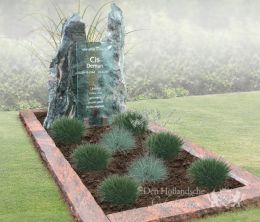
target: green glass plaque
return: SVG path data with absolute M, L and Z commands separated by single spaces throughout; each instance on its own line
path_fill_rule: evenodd
M 88 118 L 89 125 L 94 126 L 101 126 L 103 118 L 109 118 L 110 110 L 112 105 L 110 103 L 110 94 L 108 89 L 110 85 L 110 79 L 109 74 L 112 66 L 111 59 L 112 54 L 110 51 L 112 47 L 109 47 L 109 45 L 98 42 L 93 42 L 89 43 L 81 42 L 77 44 L 76 50 L 77 58 L 77 67 L 76 78 L 75 82 L 77 90 L 76 94 L 77 96 L 77 116 L 82 119 Z M 87 89 L 84 94 L 84 90 L 80 90 L 82 87 L 85 80 Z M 82 108 L 82 104 L 84 104 L 84 108 Z

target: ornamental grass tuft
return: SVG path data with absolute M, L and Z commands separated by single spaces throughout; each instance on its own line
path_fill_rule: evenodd
M 128 169 L 128 175 L 133 178 L 139 183 L 152 182 L 157 182 L 163 180 L 167 178 L 168 173 L 167 169 L 162 160 L 150 155 L 146 155 L 133 161 L 130 165 Z
M 139 191 L 138 190 L 138 184 L 132 179 L 126 176 L 112 175 L 107 178 L 102 182 L 98 188 L 98 192 L 101 199 L 106 202 L 110 203 L 114 205 L 126 205 L 133 204 L 136 200 L 138 196 Z
M 128 112 L 118 114 L 113 118 L 112 125 L 117 126 L 121 128 L 125 128 L 126 129 L 133 133 L 136 136 L 143 135 L 147 129 L 148 126 L 148 122 L 140 113 L 132 111 L 126 111 Z
M 73 164 L 74 164 L 79 171 L 93 171 L 102 170 L 106 168 L 108 163 L 111 156 L 110 152 L 105 149 L 101 146 L 97 144 L 85 144 L 77 147 L 74 151 L 71 156 Z
M 148 137 L 147 138 L 145 142 L 146 146 L 150 153 L 160 158 L 167 159 L 171 159 L 175 158 L 181 149 L 181 148 L 183 144 L 183 140 L 177 136 L 166 132 L 162 132 L 160 133 L 156 133 L 152 134 Z
M 230 169 L 228 165 L 222 161 L 208 158 L 209 159 L 204 159 L 198 160 L 192 163 L 192 164 L 188 170 L 188 174 L 193 182 L 198 186 L 201 187 L 205 187 L 211 190 L 221 188 L 224 184 L 225 180 L 229 177 L 228 176 Z
M 110 131 L 103 135 L 103 137 L 101 141 L 102 146 L 103 146 L 111 152 L 113 153 L 117 151 L 127 152 L 135 147 L 135 139 L 131 132 L 123 128 L 115 127 Z
M 54 121 L 49 131 L 50 134 L 56 143 L 65 145 L 72 144 L 76 144 L 80 142 L 85 132 L 85 127 L 83 122 L 77 119 L 71 119 L 67 117 L 62 117 Z

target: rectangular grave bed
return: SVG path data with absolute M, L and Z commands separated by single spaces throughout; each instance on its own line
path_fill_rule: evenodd
M 121 207 L 113 206 L 107 203 L 100 201 L 97 194 L 97 186 L 108 176 L 112 174 L 126 174 L 128 165 L 131 161 L 144 154 L 144 140 L 150 133 L 165 131 L 167 130 L 156 125 L 150 125 L 149 129 L 144 136 L 136 138 L 136 148 L 126 153 L 115 153 L 106 170 L 83 173 L 72 168 L 70 155 L 77 145 L 59 145 L 58 148 L 42 126 L 42 122 L 46 114 L 46 110 L 26 110 L 20 112 L 20 116 L 46 164 L 59 186 L 71 208 L 73 215 L 80 221 L 134 221 L 138 222 L 159 221 L 183 221 L 188 219 L 228 210 L 234 208 L 260 203 L 260 179 L 230 163 L 231 169 L 231 176 L 226 182 L 223 189 L 213 193 L 205 189 L 198 189 L 189 179 L 186 172 L 191 163 L 197 159 L 208 157 L 220 159 L 220 157 L 186 140 L 182 150 L 174 160 L 166 161 L 166 165 L 169 170 L 169 175 L 167 179 L 152 184 L 146 183 L 143 187 L 139 197 L 134 205 Z M 105 127 L 88 129 L 86 136 L 82 139 L 82 143 L 98 143 L 103 133 L 109 131 L 110 127 Z

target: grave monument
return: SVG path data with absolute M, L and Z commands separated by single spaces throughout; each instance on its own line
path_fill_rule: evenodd
M 80 21 L 79 15 L 74 15 L 67 19 L 63 25 L 61 36 L 61 43 L 50 65 L 48 88 L 49 95 L 48 100 L 48 111 L 47 116 L 44 121 L 44 127 L 48 129 L 56 119 L 65 116 L 79 119 L 86 122 L 90 126 L 100 126 L 108 123 L 113 114 L 125 111 L 126 107 L 125 103 L 126 95 L 126 90 L 124 74 L 124 55 L 123 53 L 125 32 L 122 11 L 117 5 L 113 3 L 108 18 L 107 30 L 103 39 L 99 42 L 86 42 L 85 24 Z

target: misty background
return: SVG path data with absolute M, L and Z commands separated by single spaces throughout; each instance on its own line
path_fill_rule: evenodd
M 125 50 L 126 76 L 129 100 L 168 98 L 179 96 L 195 95 L 260 90 L 260 1 L 256 0 L 188 0 L 184 1 L 174 0 L 134 0 L 122 1 L 114 1 L 123 11 L 126 29 Z M 48 66 L 56 51 L 48 43 L 48 36 L 43 27 L 46 21 L 43 13 L 55 20 L 59 19 L 54 6 L 58 6 L 67 17 L 78 11 L 78 0 L 56 0 L 54 4 L 49 0 L 0 0 L 0 110 L 21 109 L 25 108 L 46 106 L 47 98 Z M 88 26 L 99 8 L 109 1 L 95 0 L 80 0 L 80 6 L 81 10 L 90 5 L 85 15 L 84 20 Z M 110 8 L 108 4 L 102 11 L 102 15 L 106 18 Z

